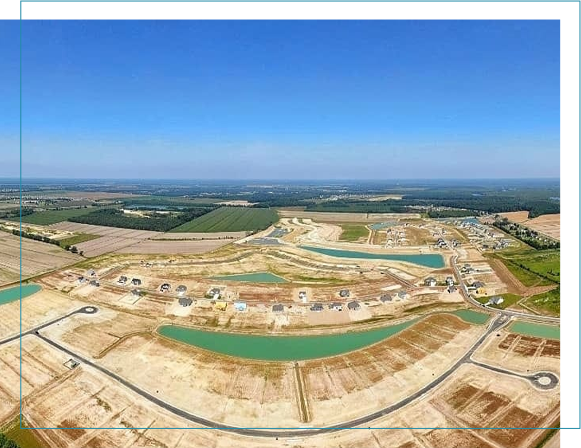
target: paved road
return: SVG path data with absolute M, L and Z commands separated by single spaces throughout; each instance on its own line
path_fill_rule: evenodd
M 59 322 L 72 316 L 76 314 L 94 314 L 99 310 L 95 307 L 91 306 L 86 306 L 79 309 L 57 318 L 42 324 L 24 332 L 15 335 L 6 339 L 0 341 L 0 345 L 8 343 L 30 334 L 33 334 L 47 327 Z
M 81 362 L 101 372 L 149 401 L 174 414 L 202 426 L 215 428 L 241 435 L 259 437 L 295 437 L 310 436 L 330 433 L 355 427 L 360 427 L 389 414 L 415 401 L 443 382 L 463 364 L 472 363 L 485 368 L 503 373 L 522 377 L 533 381 L 533 377 L 552 376 L 558 382 L 556 375 L 542 372 L 536 375 L 526 376 L 472 361 L 471 356 L 491 333 L 496 331 L 506 325 L 510 319 L 504 315 L 500 315 L 491 322 L 487 330 L 464 355 L 462 358 L 436 379 L 413 394 L 394 404 L 370 414 L 337 425 L 319 428 L 286 428 L 277 430 L 261 429 L 248 429 L 227 425 L 207 419 L 171 405 L 160 398 L 140 388 L 131 382 L 102 366 L 97 364 L 54 341 L 42 335 L 37 331 L 32 330 L 26 333 L 33 333 L 45 342 Z M 42 328 L 51 324 L 43 324 Z

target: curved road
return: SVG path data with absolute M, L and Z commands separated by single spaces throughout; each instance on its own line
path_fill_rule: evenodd
M 489 335 L 508 324 L 510 320 L 508 315 L 501 312 L 489 325 L 486 331 L 458 361 L 445 372 L 433 381 L 411 395 L 400 401 L 370 414 L 337 425 L 318 428 L 289 428 L 274 430 L 263 429 L 259 428 L 251 429 L 221 424 L 176 407 L 151 394 L 104 367 L 97 364 L 39 333 L 44 328 L 79 313 L 92 314 L 97 312 L 97 307 L 87 306 L 41 325 L 21 334 L 23 335 L 33 334 L 48 344 L 106 375 L 147 400 L 174 414 L 199 425 L 246 436 L 261 437 L 295 437 L 319 435 L 362 426 L 391 413 L 415 401 L 443 382 L 458 369 L 461 365 L 470 363 L 493 371 L 523 378 L 528 380 L 536 387 L 543 389 L 549 389 L 555 387 L 558 382 L 557 376 L 549 372 L 540 372 L 532 375 L 526 376 L 496 367 L 473 361 L 471 357 Z M 19 339 L 20 335 L 1 341 L 0 345 Z M 546 379 L 539 382 L 542 377 Z

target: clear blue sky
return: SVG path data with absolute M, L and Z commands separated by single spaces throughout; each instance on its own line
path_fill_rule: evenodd
M 338 179 L 559 177 L 559 23 L 555 21 L 251 21 L 247 22 L 199 21 L 136 22 L 116 21 L 23 22 L 23 176 L 28 177 L 231 178 Z M 4 163 L 0 163 L 0 176 L 18 176 L 18 22 L 0 22 L 0 146 Z

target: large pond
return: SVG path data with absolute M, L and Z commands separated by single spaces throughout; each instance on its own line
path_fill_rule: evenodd
M 219 280 L 236 281 L 240 282 L 263 283 L 285 283 L 288 281 L 281 277 L 271 273 L 267 272 L 259 272 L 257 273 L 240 274 L 232 275 L 220 276 L 212 277 L 212 279 Z
M 366 252 L 345 250 L 324 248 L 307 246 L 300 246 L 300 248 L 310 251 L 334 257 L 345 258 L 374 259 L 400 261 L 402 261 L 437 269 L 445 267 L 444 258 L 438 254 L 383 254 Z
M 543 338 L 560 340 L 560 327 L 556 326 L 539 324 L 519 321 L 515 321 L 509 328 L 510 332 L 536 337 Z
M 163 326 L 158 329 L 159 334 L 174 340 L 208 350 L 226 355 L 249 359 L 273 361 L 288 361 L 312 359 L 332 356 L 360 349 L 378 342 L 403 330 L 418 321 L 414 320 L 374 330 L 336 334 L 305 336 L 262 336 L 206 331 L 177 326 Z
M 20 286 L 16 286 L 5 290 L 0 290 L 0 305 L 15 301 L 20 299 Z M 27 285 L 22 285 L 22 299 L 36 293 L 41 290 L 41 286 L 34 284 Z

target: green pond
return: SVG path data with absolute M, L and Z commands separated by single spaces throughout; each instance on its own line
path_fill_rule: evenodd
M 0 291 L 0 305 L 15 301 L 20 299 L 20 286 L 16 286 L 11 288 Z M 22 299 L 36 293 L 41 290 L 41 286 L 34 284 L 28 285 L 22 285 Z
M 413 320 L 383 328 L 365 331 L 336 334 L 305 336 L 263 336 L 206 331 L 176 326 L 163 326 L 158 329 L 159 334 L 168 338 L 204 349 L 226 355 L 249 359 L 273 361 L 287 361 L 313 359 L 336 355 L 360 349 L 380 341 L 405 329 L 417 321 Z
M 307 246 L 300 246 L 300 248 L 325 255 L 342 258 L 378 259 L 400 261 L 408 262 L 437 269 L 445 266 L 443 257 L 438 254 L 383 254 L 355 251 L 323 248 Z
M 369 229 L 370 228 L 373 230 L 379 230 L 397 225 L 397 223 L 395 222 L 380 222 L 382 223 L 377 223 L 369 225 Z
M 488 321 L 490 317 L 488 314 L 470 310 L 457 310 L 450 313 L 456 315 L 462 319 L 469 323 L 480 325 L 484 324 Z
M 542 338 L 553 339 L 560 340 L 560 327 L 556 326 L 539 324 L 526 322 L 516 321 L 509 327 L 509 331 L 520 334 L 524 335 L 537 337 Z
M 274 274 L 267 272 L 260 272 L 256 273 L 243 274 L 220 276 L 212 277 L 212 279 L 244 282 L 261 283 L 285 283 L 288 281 L 283 278 Z

